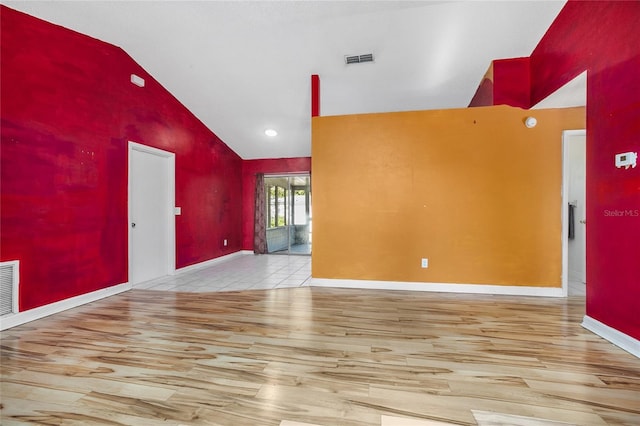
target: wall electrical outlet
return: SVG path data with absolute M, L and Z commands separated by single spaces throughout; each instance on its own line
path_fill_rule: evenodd
M 422 258 L 421 261 L 421 268 L 428 268 L 428 258 Z
M 228 243 L 227 239 L 224 239 L 223 242 L 223 246 L 225 246 L 225 248 L 228 244 Z

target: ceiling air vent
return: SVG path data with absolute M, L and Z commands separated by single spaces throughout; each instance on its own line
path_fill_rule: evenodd
M 373 62 L 374 58 L 372 53 L 368 53 L 370 54 L 356 55 L 349 55 L 345 56 L 345 63 L 347 64 L 351 64 L 367 62 Z

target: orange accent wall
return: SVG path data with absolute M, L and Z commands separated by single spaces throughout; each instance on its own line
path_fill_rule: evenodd
M 312 182 L 314 194 L 312 276 L 316 278 L 561 287 L 561 232 L 562 130 L 585 128 L 585 108 L 527 111 L 506 105 L 479 108 L 323 117 L 312 118 Z M 527 129 L 522 122 L 530 114 L 539 119 L 536 128 Z M 429 268 L 421 269 L 421 258 L 429 258 Z

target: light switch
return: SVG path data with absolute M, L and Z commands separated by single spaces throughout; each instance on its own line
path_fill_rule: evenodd
M 174 207 L 174 214 L 177 216 L 181 215 L 181 207 Z

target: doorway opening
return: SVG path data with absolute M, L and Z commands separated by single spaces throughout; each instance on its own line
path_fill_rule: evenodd
M 586 129 L 564 131 L 562 137 L 563 169 L 562 198 L 562 233 L 561 237 L 562 245 L 562 285 L 563 295 L 586 295 L 586 198 L 584 194 L 586 175 Z M 587 72 L 586 70 L 534 106 L 530 109 L 555 108 L 564 108 L 582 106 L 587 106 Z
M 312 230 L 311 195 L 311 182 L 309 174 L 296 174 L 294 175 L 273 175 L 265 176 L 266 208 L 266 228 L 267 254 L 311 255 Z
M 586 130 L 569 130 L 563 132 L 563 266 L 563 287 L 565 295 L 578 296 L 586 296 L 586 147 Z

